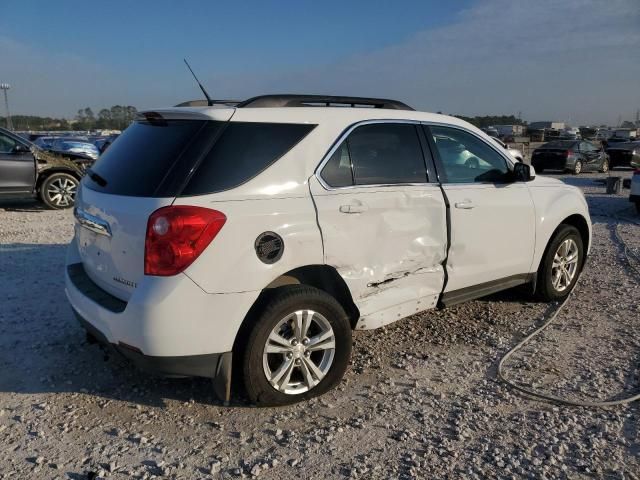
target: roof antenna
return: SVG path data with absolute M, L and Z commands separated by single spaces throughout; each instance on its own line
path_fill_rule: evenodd
M 208 107 L 209 106 L 213 106 L 214 102 L 209 95 L 203 86 L 200 82 L 190 66 L 186 59 L 183 59 L 185 63 L 204 95 L 207 100 Z

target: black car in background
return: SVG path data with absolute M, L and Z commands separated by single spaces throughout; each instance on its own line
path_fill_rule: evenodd
M 619 167 L 632 167 L 631 163 L 640 164 L 640 141 L 628 141 L 617 143 L 609 144 L 606 151 L 610 159 L 610 168 Z
M 537 172 L 542 172 L 545 170 L 556 170 L 567 171 L 577 174 L 587 171 L 592 171 L 607 172 L 609 169 L 609 160 L 607 154 L 602 147 L 591 142 L 583 140 L 556 140 L 547 143 L 535 149 L 532 154 L 531 163 Z
M 0 198 L 23 198 L 37 196 L 47 207 L 55 209 L 69 208 L 73 206 L 78 185 L 81 178 L 94 160 L 84 155 L 70 152 L 59 153 L 43 150 L 27 140 L 5 129 L 0 128 Z

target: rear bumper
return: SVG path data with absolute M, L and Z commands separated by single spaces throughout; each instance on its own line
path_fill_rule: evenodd
M 246 292 L 223 294 L 208 294 L 183 273 L 172 277 L 144 277 L 140 280 L 127 301 L 113 297 L 95 284 L 83 270 L 74 239 L 69 246 L 65 276 L 65 293 L 74 311 L 101 333 L 109 343 L 117 345 L 122 344 L 133 346 L 147 356 L 156 357 L 174 357 L 218 354 L 232 351 L 237 333 L 247 313 L 261 292 Z
M 141 370 L 157 375 L 172 377 L 205 377 L 214 379 L 214 389 L 217 396 L 228 403 L 230 399 L 230 392 L 232 372 L 232 352 L 223 353 L 173 357 L 153 356 L 144 355 L 139 349 L 122 343 L 116 344 L 110 343 L 104 334 L 74 310 L 74 314 L 81 325 L 93 339 L 108 351 L 123 358 Z
M 573 168 L 575 165 L 575 161 L 567 160 L 564 158 L 556 158 L 534 157 L 531 161 L 531 165 L 537 170 L 565 170 Z

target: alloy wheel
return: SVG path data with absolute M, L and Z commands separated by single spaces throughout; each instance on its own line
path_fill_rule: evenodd
M 577 243 L 571 238 L 566 238 L 559 246 L 554 256 L 551 273 L 552 277 L 552 284 L 554 289 L 558 292 L 563 292 L 570 286 L 578 270 L 578 264 L 579 252 Z
M 66 207 L 70 206 L 74 203 L 78 184 L 70 178 L 60 177 L 53 180 L 47 187 L 46 193 L 51 203 L 59 207 Z
M 336 348 L 335 335 L 330 323 L 322 314 L 312 310 L 298 310 L 281 319 L 272 330 L 263 349 L 263 368 L 265 376 L 273 388 L 285 394 L 294 395 L 309 391 L 319 384 L 328 373 L 333 363 Z

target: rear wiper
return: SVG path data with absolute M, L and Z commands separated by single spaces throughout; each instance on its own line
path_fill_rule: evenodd
M 102 177 L 91 169 L 88 169 L 87 173 L 90 179 L 94 181 L 97 184 L 102 187 L 104 187 L 107 185 L 107 181 Z

